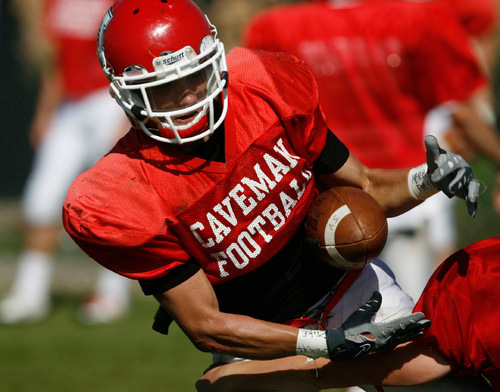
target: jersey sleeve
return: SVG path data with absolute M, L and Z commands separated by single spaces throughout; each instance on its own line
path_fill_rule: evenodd
M 174 233 L 172 233 L 167 224 L 168 211 L 152 185 L 140 177 L 140 173 L 129 166 L 124 159 L 120 159 L 120 155 L 112 153 L 103 158 L 90 170 L 77 177 L 69 191 L 63 207 L 63 223 L 66 230 L 78 245 L 92 258 L 105 267 L 115 272 L 133 279 L 150 279 L 162 277 L 175 267 L 187 262 L 189 256 Z

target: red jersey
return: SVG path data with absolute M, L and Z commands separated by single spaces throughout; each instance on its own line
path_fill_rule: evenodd
M 423 125 L 427 111 L 444 102 L 464 99 L 485 82 L 466 34 L 444 5 L 434 1 L 419 2 L 395 0 L 369 0 L 344 8 L 334 8 L 326 2 L 311 2 L 274 8 L 257 16 L 247 27 L 244 42 L 249 47 L 291 53 L 304 60 L 312 70 L 318 82 L 321 104 L 326 115 L 329 128 L 341 139 L 358 159 L 370 167 L 396 169 L 416 166 L 425 160 Z
M 68 193 L 63 210 L 63 218 L 66 230 L 89 255 L 106 267 L 123 275 L 137 279 L 161 278 L 175 267 L 193 258 L 199 263 L 212 283 L 220 283 L 245 274 L 264 264 L 288 242 L 297 231 L 316 192 L 312 171 L 313 162 L 320 154 L 325 144 L 327 128 L 319 103 L 317 87 L 309 69 L 300 60 L 284 54 L 257 52 L 237 47 L 227 57 L 230 81 L 228 86 L 229 108 L 224 124 L 225 146 L 225 162 L 216 162 L 190 156 L 169 145 L 156 142 L 140 131 L 130 131 L 108 155 L 102 158 L 94 167 L 77 178 Z
M 96 42 L 97 32 L 102 18 L 109 8 L 116 0 L 48 0 L 44 16 L 44 30 L 56 47 L 56 58 L 57 66 L 62 75 L 63 93 L 66 99 L 78 99 L 97 89 L 107 87 L 109 83 L 103 73 L 96 55 Z
M 495 391 L 500 390 L 500 336 L 498 332 L 498 324 L 500 320 L 500 237 L 493 237 L 470 245 L 450 256 L 433 274 L 416 306 L 415 311 L 420 311 L 433 322 L 421 339 L 434 344 L 439 352 L 447 359 L 456 375 L 478 375 L 482 373 L 494 383 Z

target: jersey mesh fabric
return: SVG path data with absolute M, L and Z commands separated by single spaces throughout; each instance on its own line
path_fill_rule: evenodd
M 314 78 L 302 62 L 285 55 L 259 53 L 244 49 L 237 49 L 228 54 L 230 107 L 225 122 L 226 162 L 213 162 L 187 155 L 168 145 L 159 145 L 139 131 L 132 131 L 105 157 L 91 169 L 77 178 L 69 191 L 63 210 L 65 228 L 80 246 L 95 260 L 114 271 L 135 279 L 149 279 L 162 277 L 170 270 L 194 257 L 202 266 L 213 284 L 243 274 L 260 266 L 295 233 L 315 193 L 314 180 L 310 168 L 324 147 L 327 129 L 318 101 Z M 229 251 L 238 258 L 232 259 Z M 197 202 L 206 196 L 205 202 Z
M 447 358 L 456 374 L 461 375 L 477 375 L 482 373 L 492 381 L 499 382 L 500 368 L 500 339 L 498 333 L 500 294 L 498 283 L 500 278 L 500 237 L 493 237 L 475 243 L 452 255 L 439 267 L 431 278 L 416 306 L 415 311 L 421 311 L 433 322 L 421 339 L 434 344 L 440 352 Z
M 434 1 L 430 2 L 384 1 L 370 0 L 351 7 L 334 9 L 325 2 L 309 2 L 276 8 L 259 16 L 247 27 L 244 40 L 246 46 L 291 53 L 301 58 L 310 66 L 318 81 L 321 102 L 330 128 L 349 148 L 354 155 L 367 166 L 394 169 L 416 166 L 425 160 L 423 125 L 427 111 L 444 102 L 464 99 L 486 82 L 474 58 L 474 52 L 464 31 L 445 6 Z

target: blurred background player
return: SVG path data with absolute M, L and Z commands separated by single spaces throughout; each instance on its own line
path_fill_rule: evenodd
M 485 121 L 497 128 L 495 104 L 497 98 L 494 93 L 492 82 L 487 87 L 482 89 L 467 101 L 457 106 L 457 102 L 449 102 L 430 111 L 427 116 L 426 125 L 427 131 L 438 135 L 443 144 L 449 149 L 466 157 L 470 160 L 482 149 L 475 146 L 461 120 L 469 117 L 468 111 L 475 111 Z M 470 38 L 473 44 L 480 65 L 487 76 L 491 79 L 497 77 L 496 66 L 498 62 L 499 22 L 499 10 L 500 2 L 496 0 L 442 0 L 456 16 Z M 500 174 L 497 174 L 496 183 L 490 185 L 495 186 L 492 193 L 492 203 L 495 210 L 500 212 Z
M 51 305 L 51 280 L 55 256 L 61 231 L 61 209 L 67 191 L 74 178 L 80 173 L 91 166 L 114 145 L 117 139 L 128 128 L 128 122 L 120 109 L 109 95 L 109 85 L 100 68 L 96 53 L 96 39 L 98 27 L 102 16 L 114 1 L 110 0 L 62 0 L 32 1 L 21 0 L 13 2 L 23 27 L 25 49 L 34 66 L 41 66 L 41 83 L 37 104 L 30 131 L 30 141 L 36 152 L 32 170 L 26 183 L 22 203 L 22 209 L 25 220 L 25 242 L 23 250 L 19 257 L 17 270 L 12 286 L 0 305 L 0 323 L 9 324 L 38 321 L 47 316 Z M 77 314 L 82 322 L 88 324 L 106 323 L 121 317 L 127 312 L 129 304 L 129 280 L 103 268 L 100 273 L 94 292 L 83 301 Z
M 243 36 L 243 46 L 291 53 L 301 58 L 310 66 L 318 82 L 321 102 L 330 128 L 339 136 L 359 159 L 368 166 L 395 169 L 411 166 L 425 155 L 422 142 L 425 132 L 435 133 L 426 129 L 427 114 L 430 110 L 446 102 L 473 108 L 469 101 L 489 87 L 488 80 L 481 69 L 467 35 L 447 6 L 436 1 L 416 2 L 397 0 L 380 0 L 348 1 L 313 1 L 272 8 L 256 16 L 248 25 Z M 452 206 L 444 195 L 438 195 L 428 203 L 389 221 L 389 239 L 381 258 L 390 265 L 403 289 L 417 299 L 427 280 L 442 257 L 455 249 L 455 226 Z M 500 140 L 494 128 L 473 110 L 464 110 L 455 119 L 475 144 L 478 150 L 500 167 Z

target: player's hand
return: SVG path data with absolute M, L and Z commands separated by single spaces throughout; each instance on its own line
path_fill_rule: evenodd
M 469 164 L 459 155 L 448 152 L 444 150 L 440 147 L 436 138 L 431 135 L 427 135 L 424 140 L 426 150 L 428 171 L 427 175 L 429 180 L 440 190 L 444 192 L 449 197 L 457 196 L 465 200 L 469 215 L 474 218 L 477 210 L 477 200 L 479 192 L 479 182 L 473 177 L 472 170 Z
M 423 331 L 430 326 L 430 320 L 424 320 L 424 313 L 415 313 L 384 323 L 375 323 L 371 321 L 372 318 L 380 308 L 382 300 L 382 295 L 378 292 L 374 292 L 369 301 L 349 316 L 345 322 L 338 328 L 327 330 L 326 333 L 327 343 L 330 359 L 335 362 L 357 358 L 360 355 L 385 348 L 391 348 L 405 342 L 410 341 L 423 334 Z

